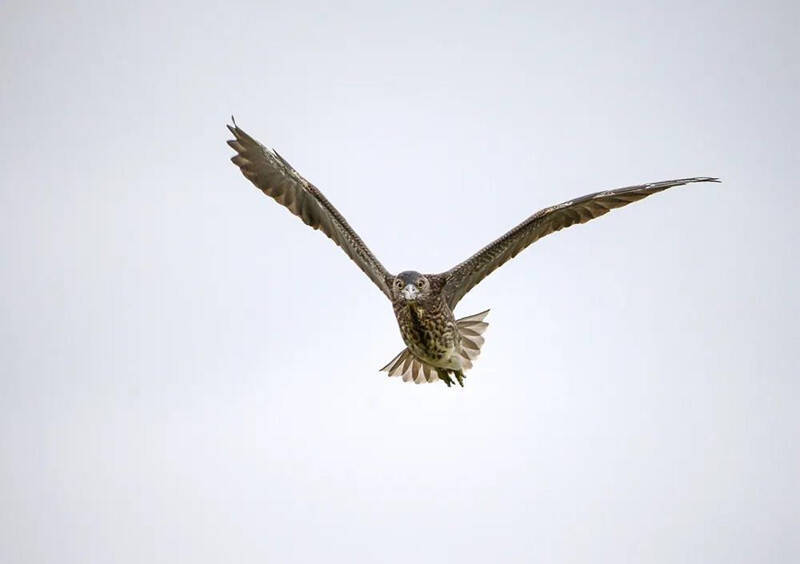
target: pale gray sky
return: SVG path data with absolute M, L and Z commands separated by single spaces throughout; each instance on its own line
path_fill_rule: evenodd
M 798 288 L 799 12 L 796 2 L 669 2 L 447 3 L 181 3 L 12 2 L 0 8 L 0 112 L 0 561 L 11 563 L 160 562 L 796 562 L 800 557 L 800 457 Z M 463 390 L 390 380 L 376 370 L 404 348 L 389 303 L 341 251 L 253 188 L 228 160 L 226 121 L 232 112 L 243 129 L 276 148 L 332 200 L 390 270 L 444 271 L 541 207 L 601 189 L 683 176 L 720 175 L 725 183 L 675 189 L 540 241 L 479 285 L 456 309 L 461 317 L 491 307 L 486 345 Z

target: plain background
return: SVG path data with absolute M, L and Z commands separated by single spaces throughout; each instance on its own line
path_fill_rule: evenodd
M 0 22 L 0 181 L 0 560 L 7 562 L 795 562 L 800 558 L 800 418 L 798 414 L 798 203 L 800 13 L 795 2 L 428 3 L 32 2 L 4 2 Z M 718 175 L 725 183 L 677 188 L 545 239 L 482 282 L 456 309 L 461 317 L 491 307 L 485 350 L 462 389 L 405 384 L 376 371 L 403 347 L 390 305 L 339 249 L 253 188 L 231 164 L 225 124 L 232 112 L 245 130 L 277 149 L 332 200 L 390 270 L 444 271 L 540 208 L 600 189 L 683 176 Z

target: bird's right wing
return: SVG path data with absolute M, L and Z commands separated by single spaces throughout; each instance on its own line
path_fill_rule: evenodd
M 472 288 L 497 268 L 515 256 L 521 251 L 540 238 L 566 227 L 586 222 L 605 214 L 612 209 L 624 206 L 671 187 L 697 182 L 718 182 L 717 178 L 697 177 L 658 182 L 615 189 L 591 194 L 550 207 L 543 209 L 531 216 L 506 234 L 488 245 L 466 260 L 443 274 L 445 279 L 444 292 L 451 309 Z
M 389 280 L 391 276 L 342 216 L 318 189 L 296 172 L 294 168 L 276 152 L 262 145 L 237 126 L 234 121 L 234 126 L 227 126 L 235 138 L 227 143 L 238 153 L 230 159 L 254 185 L 298 217 L 305 223 L 315 229 L 319 229 L 337 244 L 381 290 L 385 295 L 391 299 Z

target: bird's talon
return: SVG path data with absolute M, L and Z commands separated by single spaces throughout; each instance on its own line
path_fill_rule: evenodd
M 438 370 L 438 375 L 441 380 L 448 386 L 446 387 L 451 387 L 453 383 L 453 382 L 449 375 L 447 371 L 442 370 Z

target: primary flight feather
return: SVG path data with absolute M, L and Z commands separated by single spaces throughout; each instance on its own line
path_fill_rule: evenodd
M 227 142 L 238 153 L 230 159 L 253 184 L 312 227 L 323 232 L 346 253 L 391 301 L 406 348 L 381 369 L 404 380 L 419 383 L 441 380 L 449 387 L 453 384 L 452 376 L 463 387 L 464 371 L 471 367 L 484 342 L 482 334 L 488 325 L 484 320 L 489 310 L 456 321 L 452 310 L 464 295 L 493 271 L 538 239 L 561 229 L 597 218 L 615 208 L 621 207 L 672 187 L 699 182 L 719 182 L 717 178 L 701 177 L 677 179 L 620 188 L 591 194 L 540 210 L 469 258 L 443 273 L 423 275 L 415 271 L 404 271 L 394 276 L 386 270 L 344 218 L 319 190 L 304 178 L 274 150 L 265 147 L 234 124 L 227 127 L 236 138 Z

